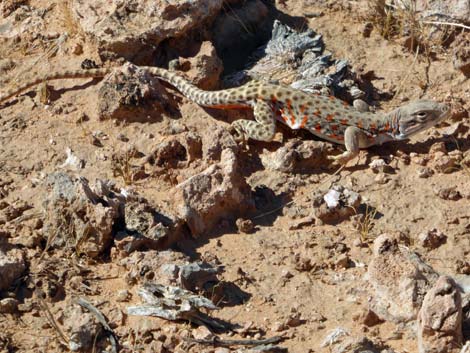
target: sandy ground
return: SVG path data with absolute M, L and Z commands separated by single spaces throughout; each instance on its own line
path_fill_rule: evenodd
M 448 173 L 436 172 L 428 178 L 420 178 L 423 162 L 438 150 L 468 155 L 468 118 L 470 81 L 452 65 L 452 47 L 438 49 L 429 62 L 424 55 L 416 56 L 403 48 L 403 38 L 387 41 L 374 30 L 368 39 L 363 36 L 365 24 L 354 11 L 340 6 L 328 6 L 310 1 L 289 0 L 278 5 L 282 11 L 294 16 L 310 13 L 322 15 L 308 18 L 308 26 L 322 34 L 327 47 L 336 57 L 347 59 L 357 74 L 373 78 L 372 83 L 378 90 L 395 94 L 391 100 L 381 102 L 380 109 L 392 109 L 408 99 L 428 98 L 451 103 L 463 112 L 460 117 L 424 132 L 407 143 L 393 143 L 361 152 L 360 159 L 331 179 L 332 171 L 298 174 L 288 174 L 264 169 L 258 159 L 251 157 L 280 147 L 256 143 L 242 157 L 243 172 L 253 190 L 260 186 L 268 186 L 278 197 L 273 205 L 264 205 L 263 210 L 249 215 L 257 228 L 250 234 L 237 232 L 233 223 L 223 223 L 209 234 L 177 244 L 176 249 L 196 259 L 218 260 L 226 269 L 218 278 L 237 285 L 247 295 L 244 304 L 223 307 L 214 316 L 249 327 L 245 333 L 231 337 L 256 337 L 256 331 L 267 337 L 283 334 L 286 338 L 280 345 L 290 352 L 331 352 L 331 348 L 319 346 L 331 330 L 342 326 L 353 335 L 366 337 L 398 352 L 417 352 L 415 331 L 407 327 L 387 322 L 372 326 L 365 325 L 363 318 L 368 309 L 370 294 L 362 283 L 372 254 L 371 243 L 379 234 L 402 232 L 411 249 L 419 253 L 425 261 L 441 274 L 469 274 L 470 184 L 468 167 L 457 165 Z M 42 104 L 39 95 L 28 94 L 0 109 L 0 177 L 5 203 L 24 201 L 39 210 L 44 197 L 35 186 L 35 181 L 58 169 L 65 159 L 67 146 L 87 164 L 79 173 L 91 181 L 97 178 L 114 180 L 117 185 L 124 186 L 123 179 L 113 174 L 111 155 L 133 144 L 146 151 L 163 138 L 175 118 L 165 115 L 147 122 L 117 122 L 113 120 L 99 120 L 96 114 L 98 83 L 80 80 L 53 82 L 49 105 Z M 196 329 L 185 323 L 172 323 L 155 318 L 115 317 L 112 310 L 140 302 L 134 287 L 123 279 L 126 271 L 116 258 L 105 256 L 94 260 L 52 249 L 46 257 L 56 278 L 61 267 L 86 266 L 87 273 L 84 277 L 88 290 L 67 285 L 63 299 L 47 301 L 53 317 L 61 317 L 67 299 L 80 295 L 102 305 L 103 313 L 112 318 L 118 337 L 138 351 L 149 349 L 145 336 L 149 331 L 165 336 L 161 341 Z M 26 352 L 63 351 L 56 334 L 31 292 L 37 285 L 37 273 L 44 274 L 39 259 L 46 242 L 39 241 L 25 247 L 28 267 L 24 280 L 14 291 L 21 302 L 33 303 L 33 309 L 0 316 L 1 335 L 5 352 Z M 0 59 L 13 58 L 17 67 L 0 75 L 21 81 L 26 68 L 49 70 L 59 67 L 74 68 L 85 58 L 98 60 L 95 44 L 79 33 L 66 40 L 64 49 L 47 58 L 47 42 L 25 38 L 18 42 L 0 41 Z M 365 203 L 378 212 L 366 233 L 367 240 L 361 243 L 361 233 L 352 219 L 342 220 L 334 225 L 311 224 L 293 226 L 311 206 L 314 195 L 326 191 L 334 181 L 359 193 Z M 223 113 L 211 114 L 184 99 L 178 106 L 181 116 L 177 122 L 201 134 L 207 134 L 214 126 L 229 127 Z M 171 177 L 159 175 L 134 182 L 131 188 L 157 204 L 175 183 Z M 435 249 L 426 249 L 419 245 L 418 235 L 435 228 L 447 236 L 447 242 Z M 68 26 L 57 5 L 48 12 L 46 33 L 62 33 Z M 374 173 L 368 166 L 371 157 L 390 159 L 394 170 L 389 173 Z M 37 237 L 33 226 L 17 224 L 14 236 Z M 100 148 L 91 143 L 91 135 L 98 131 L 107 136 Z M 115 302 L 118 290 L 127 290 L 132 294 L 129 302 Z M 458 191 L 460 197 L 454 201 L 442 195 L 449 189 Z M 460 123 L 460 134 L 444 135 L 455 123 Z M 45 8 L 47 1 L 31 0 L 30 6 Z M 284 142 L 297 137 L 283 128 Z M 84 52 L 76 56 L 71 51 L 79 42 Z M 277 212 L 268 213 L 289 200 L 294 201 Z M 194 345 L 190 352 L 214 350 Z M 338 261 L 345 256 L 350 260 L 345 267 Z M 127 137 L 128 143 L 118 139 L 119 133 Z M 84 113 L 90 118 L 78 124 Z M 306 139 L 315 139 L 312 135 L 302 134 Z M 308 260 L 310 264 L 307 268 L 301 266 Z

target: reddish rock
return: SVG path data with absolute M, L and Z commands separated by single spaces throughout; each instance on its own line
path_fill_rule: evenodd
M 458 353 L 463 340 L 462 331 L 462 301 L 460 291 L 452 278 L 442 275 L 424 297 L 423 303 L 418 315 L 418 345 L 419 353 Z
M 215 49 L 211 42 L 206 41 L 201 44 L 200 50 L 197 55 L 191 58 L 180 60 L 180 65 L 184 65 L 185 62 L 189 62 L 190 70 L 186 72 L 186 75 L 193 84 L 204 90 L 214 90 L 219 88 L 219 82 L 220 76 L 223 70 L 223 64 L 219 57 L 218 57 Z
M 102 51 L 110 51 L 130 60 L 134 60 L 138 57 L 143 58 L 151 56 L 157 45 L 165 39 L 180 37 L 195 27 L 200 26 L 207 20 L 215 16 L 222 6 L 223 0 L 205 0 L 159 1 L 125 1 L 117 3 L 111 3 L 106 0 L 95 0 L 92 5 L 88 0 L 78 0 L 73 2 L 72 12 L 84 32 L 88 34 L 96 40 Z
M 399 246 L 396 238 L 386 234 L 382 234 L 374 240 L 373 258 L 369 265 L 368 269 L 367 278 L 373 290 L 371 305 L 371 309 L 377 314 L 380 319 L 399 323 L 414 320 L 422 303 L 424 295 L 433 283 L 437 280 L 438 276 L 431 267 L 426 264 L 414 253 L 407 248 Z
M 177 215 L 186 222 L 193 236 L 198 237 L 204 233 L 209 231 L 223 219 L 228 218 L 234 220 L 245 213 L 255 205 L 251 196 L 251 189 L 242 176 L 239 170 L 237 157 L 231 149 L 225 149 L 222 153 L 220 162 L 209 167 L 201 173 L 197 174 L 175 187 L 171 193 L 170 202 L 173 206 Z

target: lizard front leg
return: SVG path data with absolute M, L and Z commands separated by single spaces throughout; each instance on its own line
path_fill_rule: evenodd
M 256 121 L 241 119 L 232 123 L 232 126 L 235 131 L 235 139 L 238 141 L 244 141 L 249 138 L 255 140 L 268 142 L 272 140 L 275 135 L 276 127 L 276 121 L 272 105 L 264 100 L 256 100 L 254 104 L 254 116 Z
M 361 129 L 354 126 L 350 126 L 345 129 L 344 139 L 346 151 L 339 155 L 335 156 L 328 156 L 328 159 L 333 160 L 333 164 L 340 164 L 344 165 L 359 154 L 359 150 L 361 146 L 365 145 L 368 138 L 368 135 Z

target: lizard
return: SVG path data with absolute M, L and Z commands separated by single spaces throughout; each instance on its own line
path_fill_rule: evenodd
M 395 109 L 388 113 L 361 112 L 350 106 L 345 102 L 332 96 L 315 95 L 285 86 L 254 80 L 238 87 L 212 91 L 205 91 L 195 86 L 176 72 L 156 67 L 141 66 L 140 68 L 175 87 L 189 100 L 201 106 L 222 109 L 253 109 L 254 120 L 240 119 L 233 122 L 234 137 L 238 141 L 245 141 L 249 139 L 268 142 L 274 139 L 277 119 L 292 129 L 305 129 L 322 139 L 345 146 L 346 151 L 338 155 L 327 157 L 336 164 L 345 164 L 358 155 L 360 150 L 389 141 L 405 140 L 441 122 L 451 114 L 449 105 L 428 100 L 416 100 Z M 52 72 L 37 76 L 31 80 L 0 95 L 0 104 L 38 84 L 52 80 L 103 77 L 113 72 L 114 68 L 67 70 Z

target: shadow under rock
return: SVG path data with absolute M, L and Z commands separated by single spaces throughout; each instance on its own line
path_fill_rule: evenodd
M 265 44 L 270 40 L 275 20 L 277 20 L 291 27 L 300 29 L 308 27 L 307 18 L 292 16 L 282 12 L 273 4 L 267 1 L 243 1 L 239 5 L 235 4 L 229 5 L 228 3 L 224 5 L 224 13 L 218 17 L 211 28 L 211 32 L 215 34 L 213 40 L 217 53 L 224 63 L 224 75 L 232 73 L 245 68 L 253 60 L 252 56 L 254 51 L 261 46 Z

